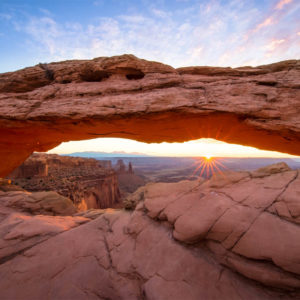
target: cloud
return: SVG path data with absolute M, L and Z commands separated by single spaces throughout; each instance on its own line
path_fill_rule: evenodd
M 272 25 L 274 22 L 272 18 L 273 17 L 269 17 L 267 18 L 261 23 L 257 25 L 254 31 L 255 32 L 259 30 L 264 27 Z
M 191 1 L 185 2 L 185 8 L 170 11 L 161 7 L 156 7 L 154 2 L 146 11 L 124 14 L 119 16 L 94 19 L 85 24 L 73 22 L 58 22 L 55 16 L 46 12 L 41 16 L 28 16 L 21 22 L 17 16 L 10 20 L 14 25 L 16 30 L 26 38 L 27 48 L 34 55 L 39 54 L 46 62 L 68 59 L 87 59 L 102 56 L 108 56 L 126 53 L 132 53 L 141 58 L 159 61 L 177 67 L 193 65 L 237 66 L 247 64 L 257 65 L 292 58 L 299 58 L 299 47 L 297 39 L 290 38 L 291 34 L 299 31 L 299 21 L 291 22 L 292 18 L 297 18 L 297 6 L 288 5 L 287 9 L 280 9 L 288 4 L 287 0 L 278 2 L 276 6 L 281 8 L 268 11 L 261 11 L 250 1 L 245 2 L 233 0 L 224 2 L 216 0 L 208 2 L 200 2 Z M 286 50 L 285 54 L 282 49 Z
M 96 6 L 100 6 L 104 4 L 103 1 L 104 0 L 100 1 L 102 0 L 97 0 L 93 2 L 93 5 Z
M 285 42 L 285 39 L 283 39 L 277 40 L 279 39 L 275 40 L 277 39 L 273 40 L 265 46 L 265 50 L 266 49 L 270 52 L 272 52 L 280 45 Z
M 284 6 L 292 2 L 294 0 L 280 0 L 275 7 L 275 9 L 279 10 L 283 9 Z
M 5 13 L 0 13 L 0 19 L 9 20 L 13 17 L 9 14 Z
M 165 11 L 154 8 L 150 11 L 152 12 L 154 16 L 158 17 L 163 18 L 169 17 L 171 14 L 172 13 L 165 12 Z

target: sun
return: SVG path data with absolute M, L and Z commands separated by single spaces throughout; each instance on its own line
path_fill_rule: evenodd
M 198 171 L 199 169 L 199 176 L 201 177 L 202 175 L 208 178 L 216 173 L 223 173 L 223 172 L 226 168 L 221 162 L 221 158 L 216 158 L 209 154 L 207 154 L 201 157 L 200 158 L 199 156 L 195 163 L 196 167 L 194 171 L 192 176 L 194 176 Z

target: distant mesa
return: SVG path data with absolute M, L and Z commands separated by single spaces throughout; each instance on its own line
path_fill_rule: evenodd
M 130 162 L 129 161 L 127 169 L 126 166 L 122 159 L 119 159 L 116 164 L 114 168 L 115 168 L 116 172 L 119 174 L 131 174 L 135 173 L 133 172 L 132 163 Z

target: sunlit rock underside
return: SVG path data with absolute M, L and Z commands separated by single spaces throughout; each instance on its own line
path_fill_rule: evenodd
M 131 299 L 179 300 L 218 299 L 300 299 L 300 204 L 299 200 L 300 188 L 299 170 L 292 170 L 283 163 L 252 172 L 227 172 L 208 180 L 184 181 L 177 183 L 154 183 L 140 189 L 141 196 L 134 211 L 108 210 L 94 210 L 72 216 L 51 216 L 26 214 L 20 206 L 12 207 L 13 201 L 2 201 L 2 198 L 16 198 L 12 192 L 0 192 L 0 274 L 0 298 L 4 300 L 19 299 Z
M 160 63 L 139 59 L 131 54 L 107 58 L 102 57 L 91 60 L 77 60 L 46 64 L 41 64 L 15 72 L 0 74 L 0 176 L 7 175 L 34 151 L 46 151 L 58 145 L 63 141 L 89 139 L 99 137 L 121 137 L 147 142 L 180 142 L 200 138 L 213 138 L 231 143 L 254 146 L 259 148 L 300 155 L 300 61 L 293 60 L 257 67 L 226 68 L 208 67 L 191 67 L 176 69 Z

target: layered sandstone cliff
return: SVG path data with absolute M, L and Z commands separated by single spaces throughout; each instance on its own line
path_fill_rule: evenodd
M 176 69 L 169 66 L 136 58 L 133 54 L 107 58 L 102 57 L 91 60 L 77 60 L 46 64 L 41 64 L 15 72 L 0 74 L 0 176 L 5 176 L 18 166 L 34 151 L 46 151 L 65 141 L 87 139 L 98 137 L 122 137 L 147 142 L 180 142 L 200 138 L 213 138 L 231 143 L 247 145 L 265 149 L 300 155 L 300 61 L 293 60 L 255 67 L 226 68 L 208 67 L 192 67 Z
M 11 173 L 8 177 L 12 179 L 14 183 L 29 191 L 56 191 L 60 194 L 71 199 L 75 205 L 79 210 L 83 210 L 93 208 L 103 208 L 112 207 L 118 203 L 120 199 L 117 177 L 115 171 L 111 169 L 104 168 L 103 165 L 107 166 L 111 165 L 94 159 L 67 157 L 51 154 L 34 154 L 29 158 L 20 166 Z
M 0 276 L 0 295 L 2 300 L 21 299 L 145 299 L 150 300 L 247 299 L 300 299 L 300 246 L 299 239 L 300 231 L 299 170 L 291 170 L 286 164 L 278 164 L 250 172 L 230 172 L 204 180 L 148 184 L 140 193 L 138 204 L 133 212 L 113 210 L 87 212 L 75 217 L 35 216 L 21 212 L 9 206 L 7 201 L 1 201 L 1 197 L 8 197 L 0 191 L 0 272 L 6 276 Z

